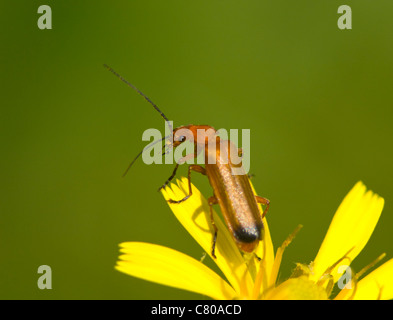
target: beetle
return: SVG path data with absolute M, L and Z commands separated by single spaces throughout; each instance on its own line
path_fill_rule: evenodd
M 210 209 L 210 217 L 214 232 L 212 243 L 211 256 L 216 259 L 215 250 L 218 231 L 213 218 L 213 205 L 219 205 L 226 224 L 238 248 L 247 253 L 253 253 L 264 236 L 264 226 L 262 220 L 269 209 L 270 201 L 266 198 L 254 195 L 250 182 L 249 177 L 243 168 L 241 162 L 234 161 L 234 153 L 241 157 L 243 151 L 237 148 L 234 143 L 228 140 L 222 140 L 213 127 L 206 125 L 191 125 L 172 128 L 168 119 L 165 115 L 152 101 L 133 85 L 118 74 L 111 67 L 104 65 L 107 69 L 146 99 L 160 114 L 169 125 L 171 130 L 171 141 L 169 147 L 175 148 L 187 141 L 194 142 L 195 152 L 184 157 L 177 162 L 171 175 L 159 189 L 165 188 L 175 176 L 179 165 L 185 162 L 185 158 L 196 158 L 202 149 L 204 153 L 204 166 L 194 164 L 188 166 L 188 194 L 182 199 L 169 199 L 169 203 L 178 204 L 185 201 L 192 196 L 191 171 L 206 175 L 213 190 L 213 195 L 207 199 Z M 142 150 L 130 164 L 123 176 L 127 173 L 130 168 L 143 151 Z M 265 210 L 261 213 L 257 203 L 265 205 Z M 209 132 L 201 138 L 197 131 Z M 167 138 L 154 141 L 150 146 Z M 236 169 L 238 174 L 233 174 Z

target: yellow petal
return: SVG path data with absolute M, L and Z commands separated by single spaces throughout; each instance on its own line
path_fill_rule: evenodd
M 266 275 L 267 279 L 270 279 L 274 261 L 275 257 L 274 253 L 274 249 L 269 229 L 267 222 L 266 217 L 263 218 L 264 232 L 264 237 L 263 242 L 265 243 L 260 243 L 256 251 L 257 256 L 264 259 L 264 263 L 266 268 Z M 263 211 L 263 210 L 262 206 L 258 202 L 259 209 L 262 215 Z M 255 189 L 251 182 L 251 186 L 253 190 L 254 194 L 256 194 Z M 267 212 L 267 215 L 269 215 L 269 212 Z
M 362 279 L 358 282 L 355 294 L 354 299 L 361 300 L 371 300 L 380 299 L 384 300 L 393 299 L 393 259 L 391 259 Z
M 314 281 L 309 280 L 306 276 L 300 276 L 302 277 L 288 279 L 277 287 L 270 290 L 263 298 L 270 300 L 326 300 L 327 296 L 326 291 L 320 286 L 316 285 Z
M 348 257 L 337 264 L 331 273 L 336 282 L 342 274 L 338 273 L 337 270 L 341 265 L 349 265 L 352 260 L 360 253 L 368 241 L 378 221 L 384 205 L 384 199 L 370 191 L 366 192 L 366 187 L 362 182 L 358 182 L 347 195 L 339 207 L 334 216 L 324 240 L 314 261 L 311 279 L 318 280 L 324 273 L 327 269 L 336 263 L 345 256 Z
M 237 293 L 242 296 L 248 296 L 252 289 L 253 282 L 243 258 L 233 240 L 228 230 L 218 215 L 214 211 L 214 221 L 218 229 L 218 233 L 215 253 L 217 258 L 214 261 L 224 274 Z M 179 221 L 183 226 L 207 253 L 211 256 L 212 243 L 214 232 L 211 222 L 210 215 L 210 208 L 206 200 L 196 187 L 192 184 L 192 196 L 188 199 L 178 204 L 167 203 Z M 184 198 L 188 193 L 188 179 L 182 177 L 182 180 L 177 182 L 179 186 L 173 184 L 161 192 L 166 200 L 172 199 L 177 200 Z
M 157 283 L 202 294 L 210 297 L 214 299 L 233 299 L 236 295 L 235 291 L 229 285 L 229 284 L 202 263 L 184 254 L 169 248 L 153 244 L 137 242 L 128 242 L 120 244 L 122 254 L 115 268 L 120 271 L 132 276 Z

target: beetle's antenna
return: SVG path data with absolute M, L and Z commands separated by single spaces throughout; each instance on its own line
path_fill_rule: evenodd
M 151 101 L 148 97 L 132 84 L 129 82 L 108 65 L 104 64 L 104 67 L 112 73 L 117 77 L 123 82 L 127 85 L 133 89 L 139 94 L 155 108 L 160 114 L 168 124 L 168 125 L 170 129 L 172 133 L 173 131 L 173 130 L 170 124 L 169 120 L 165 115 L 158 107 L 156 104 Z
M 171 136 L 167 136 L 163 138 L 152 142 L 152 143 L 148 145 L 140 152 L 138 154 L 132 161 L 127 168 L 123 174 L 122 177 L 125 177 L 128 172 L 137 159 L 141 156 L 143 152 L 157 143 L 162 141 L 170 137 Z
M 132 84 L 129 82 L 119 74 L 116 71 L 106 64 L 102 65 L 112 73 L 123 82 L 127 85 L 133 89 L 139 94 L 148 102 L 159 112 L 162 117 L 166 122 L 169 128 L 171 133 L 173 133 L 173 129 L 169 120 L 165 115 L 158 107 L 156 104 L 151 101 L 148 97 Z M 125 171 L 122 176 L 123 177 L 127 174 L 129 170 L 137 159 L 141 156 L 144 151 L 145 150 L 149 148 L 158 142 L 162 141 L 170 137 L 171 136 L 167 136 L 159 140 L 157 140 L 153 142 L 149 145 L 145 147 L 142 151 L 138 153 L 138 155 L 134 158 Z

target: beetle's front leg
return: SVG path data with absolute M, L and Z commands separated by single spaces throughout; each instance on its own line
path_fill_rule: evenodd
M 190 165 L 188 168 L 188 182 L 189 192 L 187 196 L 180 200 L 175 200 L 169 199 L 168 202 L 173 204 L 177 204 L 182 202 L 186 200 L 192 195 L 191 178 L 191 171 L 195 171 L 201 173 L 201 174 L 206 175 L 206 169 L 199 165 Z

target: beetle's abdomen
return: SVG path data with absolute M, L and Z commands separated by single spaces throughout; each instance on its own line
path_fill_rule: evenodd
M 244 228 L 234 229 L 233 232 L 233 237 L 239 248 L 245 252 L 253 252 L 258 245 L 259 241 L 262 240 L 263 236 L 263 227 L 261 226 L 255 225 L 251 228 Z
M 234 236 L 238 241 L 246 243 L 251 243 L 257 240 L 261 240 L 261 229 L 257 227 L 253 226 L 253 228 L 240 228 L 237 230 L 233 230 L 234 234 Z
M 253 192 L 247 175 L 234 175 L 232 171 L 232 164 L 221 162 L 222 158 L 217 156 L 217 163 L 213 164 L 205 163 L 206 173 L 213 188 L 215 196 L 219 204 L 225 221 L 238 247 L 245 252 L 251 252 L 257 247 L 259 242 L 263 237 L 263 225 L 258 205 Z M 208 150 L 210 154 L 219 150 Z

